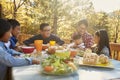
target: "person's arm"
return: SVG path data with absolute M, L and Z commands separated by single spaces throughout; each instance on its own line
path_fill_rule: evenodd
M 55 36 L 56 43 L 59 45 L 63 45 L 64 43 L 63 39 L 62 41 L 58 36 Z
M 79 48 L 84 49 L 85 49 L 85 47 L 84 43 L 82 43 L 78 45 Z
M 101 54 L 103 54 L 109 57 L 110 57 L 110 53 L 108 48 L 106 47 L 104 47 L 100 53 Z
M 14 57 L 10 54 L 6 52 L 1 48 L 0 49 L 0 63 L 2 63 L 10 67 L 24 66 L 34 64 L 40 63 L 36 61 L 31 58 L 24 58 L 18 57 Z
M 18 56 L 22 54 L 23 54 L 23 53 L 16 51 L 12 49 L 9 49 L 10 53 L 14 56 L 14 55 L 18 55 Z
M 22 42 L 26 45 L 29 46 L 31 46 L 34 42 L 35 39 L 36 41 L 37 36 L 34 36 Z

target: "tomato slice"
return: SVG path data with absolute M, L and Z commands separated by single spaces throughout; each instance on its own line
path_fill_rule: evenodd
M 51 66 L 45 66 L 44 69 L 44 71 L 49 72 L 53 71 L 53 67 Z

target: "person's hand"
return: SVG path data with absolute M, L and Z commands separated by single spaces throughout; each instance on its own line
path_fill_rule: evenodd
M 34 60 L 33 58 L 32 63 L 33 64 L 40 64 L 40 61 L 38 60 Z

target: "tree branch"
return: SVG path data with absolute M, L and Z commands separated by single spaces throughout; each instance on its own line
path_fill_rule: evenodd
M 14 10 L 16 10 L 16 0 L 13 1 L 14 6 Z
M 18 9 L 23 5 L 26 0 L 25 0 L 21 3 L 22 0 L 20 0 L 20 1 L 17 8 Z

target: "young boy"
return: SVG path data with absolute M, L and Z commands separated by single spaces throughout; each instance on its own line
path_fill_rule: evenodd
M 11 49 L 15 49 L 16 50 L 17 49 L 16 44 L 18 40 L 17 39 L 18 36 L 20 32 L 20 24 L 17 20 L 13 19 L 9 19 L 8 21 L 10 24 L 12 28 L 11 33 L 11 37 L 8 43 L 5 44 L 7 48 L 8 47 Z
M 10 37 L 11 31 L 11 26 L 6 20 L 2 19 L 0 19 L 0 80 L 8 80 L 10 79 L 5 79 L 9 76 L 7 72 L 9 71 L 9 66 L 11 68 L 12 67 L 27 66 L 27 65 L 38 64 L 40 63 L 40 61 L 32 59 L 33 58 L 29 58 L 17 57 L 12 56 L 12 55 L 17 54 L 21 55 L 22 53 L 16 51 L 12 49 L 6 47 L 4 43 L 7 43 L 9 40 L 11 36 Z
M 81 49 L 85 49 L 85 46 L 82 40 L 82 39 L 81 35 L 77 34 L 73 37 L 73 44 L 72 42 L 69 46 L 69 48 L 74 48 L 74 49 L 78 48 Z

